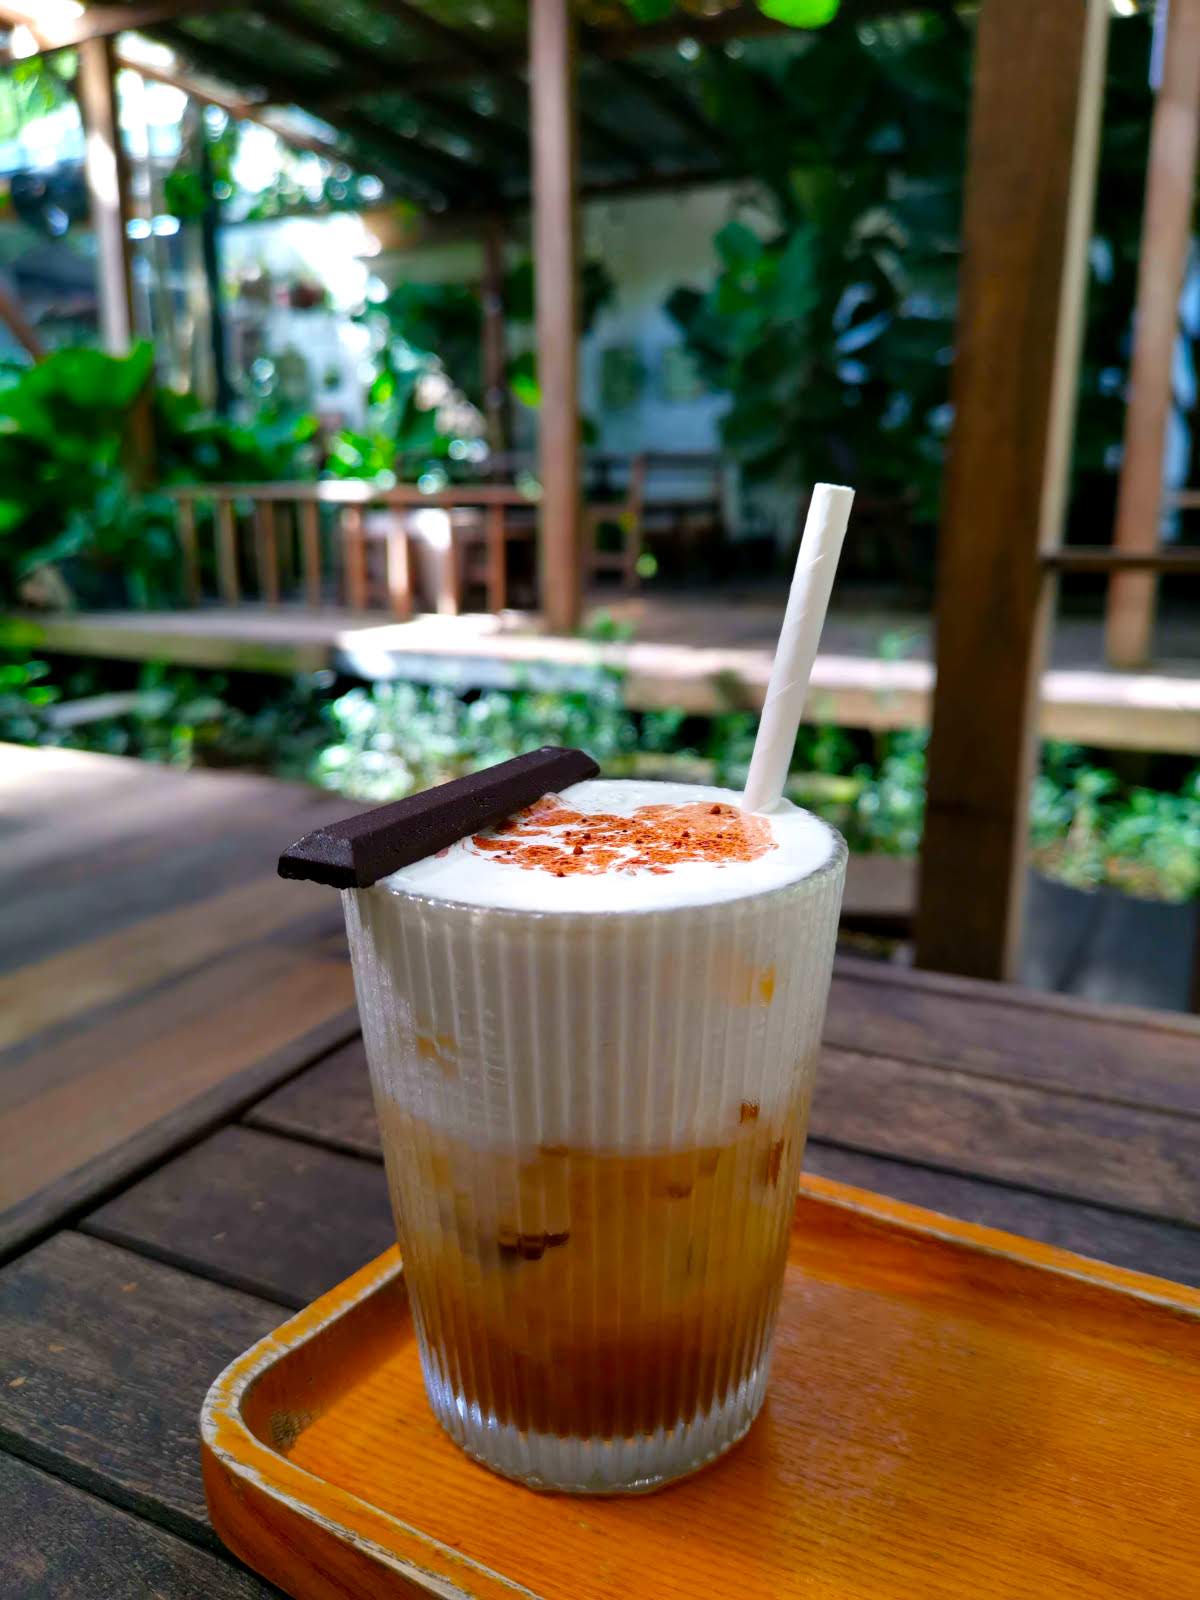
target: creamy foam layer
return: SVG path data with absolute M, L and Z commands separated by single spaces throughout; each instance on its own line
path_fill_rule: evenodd
M 836 851 L 836 834 L 817 818 L 785 801 L 771 814 L 747 817 L 739 810 L 739 794 L 718 787 L 624 780 L 591 780 L 573 786 L 518 815 L 507 824 L 465 839 L 382 880 L 378 888 L 482 907 L 540 912 L 623 912 L 705 905 L 765 893 L 809 876 L 827 864 Z

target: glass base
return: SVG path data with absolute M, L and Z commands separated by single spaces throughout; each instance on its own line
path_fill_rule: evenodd
M 565 1437 L 527 1431 L 485 1415 L 479 1407 L 459 1398 L 447 1383 L 426 1372 L 428 1396 L 436 1418 L 454 1442 L 481 1465 L 536 1490 L 591 1495 L 647 1493 L 691 1474 L 720 1457 L 744 1437 L 763 1405 L 769 1370 L 769 1356 L 719 1405 L 668 1430 L 616 1439 Z

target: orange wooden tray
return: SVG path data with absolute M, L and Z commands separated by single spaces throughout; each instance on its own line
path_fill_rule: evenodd
M 696 1477 L 644 1498 L 589 1499 L 535 1494 L 475 1466 L 444 1437 L 426 1407 L 398 1256 L 390 1250 L 235 1361 L 212 1387 L 202 1414 L 203 1465 L 212 1523 L 243 1560 L 301 1600 L 430 1596 L 477 1600 L 726 1600 L 901 1600 L 1079 1600 L 1083 1596 L 1183 1600 L 1200 1580 L 1200 1293 L 815 1178 L 805 1178 L 798 1201 L 770 1398 L 745 1443 Z

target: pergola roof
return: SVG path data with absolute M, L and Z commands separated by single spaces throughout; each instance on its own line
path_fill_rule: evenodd
M 526 203 L 530 188 L 526 0 L 266 0 L 245 9 L 213 0 L 178 0 L 160 5 L 92 4 L 86 17 L 144 12 L 138 31 L 170 47 L 185 69 L 231 91 L 245 110 L 296 107 L 310 119 L 308 141 L 378 175 L 391 190 L 435 211 L 501 211 Z M 693 47 L 722 47 L 739 38 L 748 52 L 804 49 L 807 37 L 767 19 L 749 5 L 680 13 L 663 23 L 638 26 L 620 0 L 580 0 L 575 9 L 578 21 L 581 186 L 584 194 L 673 187 L 738 176 L 720 129 L 708 119 L 692 67 Z M 886 7 L 845 3 L 842 10 L 857 17 Z

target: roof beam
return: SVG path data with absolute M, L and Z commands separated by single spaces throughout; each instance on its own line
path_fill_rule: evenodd
M 271 23 L 326 53 L 335 62 L 345 62 L 353 68 L 355 81 L 352 87 L 337 90 L 336 104 L 357 103 L 365 92 L 394 92 L 396 68 L 406 65 L 359 44 L 320 21 L 285 4 L 275 6 L 268 15 Z M 402 91 L 408 98 L 429 108 L 444 125 L 460 130 L 465 137 L 490 143 L 507 142 L 509 153 L 523 162 L 527 155 L 528 135 L 525 127 L 516 127 L 502 118 L 486 116 L 443 95 L 414 85 Z M 332 96 L 327 102 L 322 94 L 320 104 L 332 107 L 336 103 Z
M 718 154 L 725 155 L 726 142 L 719 130 L 709 123 L 685 92 L 671 81 L 627 60 L 606 61 L 606 71 L 653 104 L 660 112 L 693 137 L 702 141 Z M 584 37 L 590 39 L 590 33 Z
M 452 111 L 461 123 L 468 116 L 494 131 L 497 126 L 512 128 L 435 96 L 428 88 L 429 82 L 458 82 L 489 78 L 504 79 L 520 90 L 523 99 L 529 93 L 522 75 L 528 67 L 525 54 L 495 49 L 467 30 L 455 28 L 427 15 L 406 0 L 376 0 L 381 8 L 448 52 L 447 62 L 413 65 L 392 61 L 382 71 L 379 59 L 366 51 L 365 68 L 380 88 L 418 99 L 445 118 Z M 650 167 L 644 147 L 580 108 L 580 129 L 592 150 L 604 150 L 643 173 Z M 308 17 L 301 19 L 290 8 L 271 12 L 272 19 L 289 28 L 304 29 L 311 41 L 332 52 L 334 38 L 348 60 L 354 47 Z M 340 88 L 318 102 L 331 111 L 357 97 L 364 86 L 360 82 L 349 88 Z M 522 155 L 528 150 L 528 129 L 521 129 Z M 317 35 L 324 34 L 330 42 L 322 42 Z
M 475 166 L 415 144 L 358 112 L 347 112 L 339 117 L 338 127 L 379 151 L 392 171 L 407 181 L 397 185 L 426 203 L 432 197 L 447 201 L 470 187 L 473 192 L 479 185 Z M 312 105 L 312 79 L 295 80 L 223 44 L 215 45 L 174 28 L 157 28 L 154 34 L 202 69 L 211 70 L 224 80 L 260 88 L 276 103 L 292 104 L 317 114 Z M 414 182 L 422 186 L 418 192 L 413 189 Z
M 144 0 L 140 3 L 106 5 L 89 9 L 74 18 L 48 16 L 25 6 L 11 4 L 6 1 L 0 4 L 0 21 L 27 29 L 43 53 L 74 47 L 91 39 L 111 36 L 122 31 L 138 30 L 190 16 L 207 14 L 231 7 L 235 0 Z

